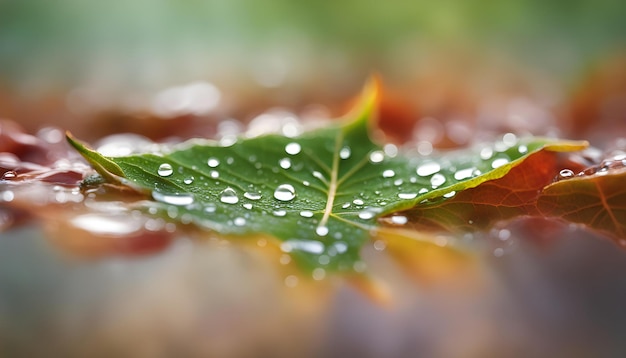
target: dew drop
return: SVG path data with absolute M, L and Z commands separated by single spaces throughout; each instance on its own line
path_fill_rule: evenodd
M 239 198 L 236 193 L 235 190 L 230 187 L 228 187 L 222 191 L 220 197 L 220 201 L 227 204 L 235 204 L 239 202 Z
M 217 167 L 220 163 L 218 159 L 216 158 L 209 158 L 207 162 L 208 166 L 212 168 L 213 168 Z
M 244 195 L 244 197 L 250 200 L 254 200 L 255 201 L 261 199 L 261 194 L 252 192 L 245 192 Z
M 431 179 L 431 184 L 433 187 L 437 187 L 445 183 L 446 179 L 442 174 L 435 174 Z
M 215 170 L 212 170 L 210 173 L 211 178 L 215 179 L 219 178 L 219 172 Z
M 344 147 L 339 151 L 339 157 L 344 160 L 349 158 L 351 155 L 351 150 L 348 146 Z
M 385 178 L 390 178 L 395 176 L 395 172 L 393 170 L 389 169 L 387 170 L 385 170 L 382 175 Z
M 183 181 L 185 185 L 186 184 L 189 185 L 193 183 L 195 178 L 192 176 L 187 178 L 186 177 Z
M 528 152 L 528 147 L 525 145 L 521 145 L 518 147 L 518 151 L 520 154 L 524 154 Z
M 289 158 L 284 158 L 279 161 L 280 168 L 281 167 L 283 169 L 289 169 L 291 166 L 291 162 Z
M 374 217 L 374 213 L 369 211 L 363 211 L 359 213 L 358 217 L 361 219 L 366 220 L 370 219 Z
M 300 214 L 300 216 L 304 217 L 309 218 L 313 217 L 313 212 L 309 211 L 301 211 Z
M 245 203 L 242 205 L 245 209 L 250 210 L 254 207 L 253 206 L 251 203 Z
M 571 178 L 575 176 L 575 174 L 572 170 L 568 169 L 564 169 L 559 172 L 557 180 L 562 180 Z
M 492 168 L 495 169 L 507 164 L 510 161 L 506 158 L 498 158 L 494 160 L 493 161 L 491 165 Z
M 394 181 L 394 185 L 397 186 L 398 186 L 402 185 L 404 181 L 402 179 L 398 179 Z
M 316 229 L 316 234 L 319 236 L 326 236 L 329 232 L 329 230 L 327 226 L 318 226 Z
M 363 220 L 368 220 L 374 218 L 375 216 L 380 210 L 373 208 L 366 208 L 358 214 L 358 217 Z
M 377 150 L 370 153 L 369 160 L 373 163 L 379 163 L 383 161 L 384 159 L 384 153 L 381 151 Z
M 444 198 L 450 198 L 455 196 L 456 194 L 455 190 L 450 192 L 443 195 Z
M 350 208 L 351 203 L 349 202 L 347 202 L 343 204 L 342 207 L 342 208 L 347 209 L 349 206 Z
M 240 226 L 240 227 L 245 225 L 246 223 L 246 219 L 242 217 L 238 217 L 234 219 L 233 222 L 235 226 Z
M 296 195 L 295 189 L 292 185 L 288 184 L 280 184 L 276 189 L 274 193 L 274 197 L 278 200 L 283 201 L 290 201 L 294 199 Z
M 157 171 L 158 175 L 162 177 L 166 177 L 172 175 L 173 173 L 173 169 L 171 165 L 167 163 L 164 163 L 160 165 Z
M 277 211 L 273 211 L 273 215 L 279 217 L 284 217 L 286 215 L 286 211 L 284 210 L 275 210 Z
M 204 212 L 207 213 L 214 213 L 216 210 L 216 206 L 214 204 L 210 204 L 206 206 L 205 205 Z
M 354 199 L 353 202 L 355 205 L 364 205 L 364 204 L 363 200 L 359 199 Z
M 321 173 L 317 171 L 313 171 L 312 174 L 315 178 L 322 180 L 324 180 L 324 178 L 322 174 L 323 173 Z
M 189 194 L 166 194 L 160 193 L 156 191 L 152 191 L 152 197 L 157 201 L 162 202 L 168 204 L 180 206 L 189 205 L 193 203 L 194 199 L 193 195 Z
M 467 169 L 462 169 L 455 172 L 454 177 L 457 180 L 462 180 L 470 178 L 474 175 L 475 168 L 465 168 Z
M 399 193 L 398 196 L 401 199 L 413 199 L 417 197 L 417 193 Z
M 8 180 L 13 179 L 17 177 L 17 173 L 15 171 L 11 171 L 11 170 L 6 172 L 2 175 L 2 179 L 4 180 Z
M 399 225 L 403 225 L 407 223 L 408 222 L 408 218 L 405 216 L 397 215 L 391 217 L 391 222 L 394 224 Z
M 301 145 L 295 142 L 293 142 L 288 144 L 285 147 L 285 152 L 290 155 L 297 155 L 301 150 Z
M 416 173 L 420 176 L 428 176 L 436 173 L 440 171 L 441 167 L 438 163 L 434 162 L 428 162 L 421 165 L 417 168 Z

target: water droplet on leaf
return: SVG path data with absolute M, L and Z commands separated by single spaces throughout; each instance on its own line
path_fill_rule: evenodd
M 236 193 L 234 189 L 233 189 L 229 187 L 225 189 L 221 193 L 220 197 L 220 201 L 227 204 L 236 204 L 239 200 L 239 198 Z
M 339 151 L 339 157 L 344 160 L 349 158 L 351 154 L 351 150 L 348 146 L 344 147 Z
M 455 190 L 450 192 L 443 195 L 444 198 L 450 198 L 455 196 L 456 194 Z
M 391 217 L 391 222 L 394 224 L 399 225 L 403 225 L 407 223 L 408 222 L 408 218 L 406 216 L 396 215 Z
M 293 142 L 288 144 L 287 144 L 285 148 L 285 152 L 290 155 L 297 155 L 301 150 L 301 145 L 295 142 Z
M 258 200 L 262 198 L 261 194 L 252 192 L 245 192 L 244 195 L 244 197 L 250 200 Z
M 220 163 L 220 161 L 216 158 L 209 158 L 207 162 L 208 166 L 212 168 L 213 168 L 217 167 Z
M 369 160 L 373 163 L 379 163 L 383 161 L 384 159 L 384 154 L 382 151 L 378 150 L 370 153 Z
M 568 169 L 564 169 L 560 171 L 558 175 L 557 180 L 562 180 L 571 178 L 575 176 L 575 174 L 572 170 Z
M 428 162 L 421 165 L 417 168 L 416 173 L 420 176 L 428 176 L 436 173 L 440 171 L 441 167 L 439 163 L 433 162 Z
M 319 236 L 326 236 L 329 232 L 329 230 L 327 226 L 318 226 L 316 229 L 316 234 Z
M 274 193 L 274 197 L 278 200 L 283 201 L 290 201 L 294 199 L 296 195 L 295 189 L 292 185 L 288 184 L 282 184 L 277 187 L 277 188 Z
M 173 169 L 171 165 L 167 163 L 164 163 L 160 165 L 157 171 L 158 175 L 162 177 L 166 177 L 172 175 L 173 173 Z
M 17 177 L 17 173 L 15 171 L 11 171 L 11 170 L 6 172 L 2 175 L 2 179 L 5 180 L 9 180 L 13 179 Z
M 283 169 L 289 169 L 291 166 L 291 162 L 289 158 L 284 158 L 279 161 L 280 168 L 281 167 Z
M 442 174 L 435 174 L 431 179 L 431 184 L 433 187 L 437 187 L 445 183 L 446 179 Z
M 390 178 L 395 176 L 395 172 L 393 170 L 389 169 L 387 170 L 385 170 L 382 175 L 385 178 Z
M 506 158 L 498 158 L 494 160 L 493 161 L 491 165 L 492 168 L 495 169 L 507 164 L 510 161 Z
M 462 169 L 455 172 L 454 177 L 457 180 L 462 180 L 470 178 L 474 175 L 475 168 L 465 168 L 467 169 Z
M 284 210 L 275 210 L 277 211 L 273 211 L 273 215 L 279 217 L 284 217 L 286 215 L 286 211 Z

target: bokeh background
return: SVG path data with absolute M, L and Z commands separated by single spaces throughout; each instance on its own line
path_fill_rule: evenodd
M 45 0 L 0 0 L 0 115 L 45 140 L 65 129 L 93 143 L 110 134 L 131 132 L 159 141 L 232 134 L 250 122 L 257 125 L 279 125 L 285 121 L 326 119 L 344 113 L 371 73 L 379 74 L 385 87 L 381 105 L 381 124 L 391 141 L 415 143 L 423 148 L 456 148 L 505 132 L 587 139 L 600 150 L 611 149 L 626 134 L 626 4 L 623 0 L 434 1 L 142 0 L 127 1 Z M 96 258 L 69 255 L 55 244 L 76 236 L 67 225 L 34 222 L 5 229 L 11 212 L 0 208 L 0 300 L 0 356 L 119 356 L 152 357 L 184 356 L 539 357 L 619 357 L 625 354 L 626 253 L 610 241 L 582 229 L 554 223 L 513 222 L 476 235 L 479 266 L 456 278 L 426 283 L 414 280 L 395 262 L 372 247 L 364 248 L 364 259 L 395 297 L 391 307 L 381 305 L 355 286 L 333 279 L 302 291 L 287 290 L 276 267 L 255 249 L 182 234 L 164 251 L 141 257 L 107 256 Z
M 206 91 L 197 98 L 209 103 L 199 114 L 206 114 L 216 107 L 224 114 L 245 122 L 270 107 L 283 106 L 298 111 L 311 104 L 322 104 L 336 116 L 372 73 L 379 73 L 386 84 L 398 122 L 415 123 L 418 119 L 430 116 L 445 122 L 454 116 L 514 125 L 527 121 L 535 122 L 522 128 L 537 132 L 555 124 L 570 137 L 589 136 L 590 121 L 623 119 L 623 104 L 626 31 L 624 21 L 626 5 L 620 0 L 581 1 L 517 1 L 503 2 L 487 0 L 459 1 L 343 1 L 327 2 L 190 0 L 176 1 L 145 0 L 108 2 L 63 0 L 53 2 L 3 0 L 0 4 L 0 108 L 2 115 L 19 120 L 33 132 L 46 123 L 58 123 L 92 140 L 102 134 L 83 124 L 102 112 L 161 112 L 155 103 L 155 96 L 166 88 L 204 81 L 217 87 L 219 98 Z M 118 130 L 140 131 L 130 126 Z

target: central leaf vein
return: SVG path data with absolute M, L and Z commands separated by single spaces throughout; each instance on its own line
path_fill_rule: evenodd
M 340 146 L 343 140 L 343 132 L 339 132 L 336 138 L 334 151 L 333 152 L 333 158 L 332 167 L 330 173 L 330 178 L 328 194 L 326 205 L 324 210 L 324 214 L 319 224 L 320 227 L 325 226 L 332 212 L 334 201 L 336 194 L 338 186 L 339 158 L 339 152 Z

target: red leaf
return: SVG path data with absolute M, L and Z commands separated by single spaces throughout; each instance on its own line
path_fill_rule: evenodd
M 559 181 L 548 186 L 538 199 L 538 207 L 541 213 L 546 216 L 559 217 L 571 222 L 583 224 L 614 238 L 622 240 L 626 238 L 626 169 L 609 170 L 591 175 L 575 177 L 571 179 Z
M 411 226 L 420 229 L 455 231 L 459 230 L 470 231 L 485 228 L 500 220 L 504 220 L 523 215 L 539 215 L 536 206 L 536 202 L 540 192 L 545 186 L 552 182 L 559 170 L 558 153 L 543 150 L 529 156 L 526 160 L 514 168 L 502 178 L 486 182 L 477 187 L 460 192 L 452 198 L 432 205 L 416 207 L 406 212 Z

